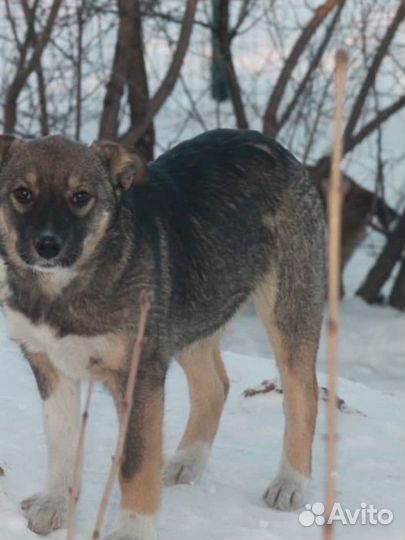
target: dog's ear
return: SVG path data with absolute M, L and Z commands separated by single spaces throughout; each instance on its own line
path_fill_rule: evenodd
M 147 183 L 147 171 L 146 166 L 142 159 L 136 154 L 129 151 L 122 146 L 116 143 L 108 141 L 96 141 L 91 145 L 91 149 L 97 154 L 106 170 L 113 186 L 116 191 L 126 190 L 135 185 L 141 185 Z
M 6 135 L 0 135 L 0 170 L 4 164 L 9 158 L 16 147 L 24 143 L 22 140 L 10 135 L 4 134 Z

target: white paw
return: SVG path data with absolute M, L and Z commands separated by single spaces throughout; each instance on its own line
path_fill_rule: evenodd
M 187 449 L 178 450 L 169 461 L 165 468 L 163 475 L 164 484 L 168 486 L 178 484 L 194 484 L 201 476 L 206 466 L 210 448 L 208 444 L 204 442 L 199 441 L 186 448 Z
M 119 515 L 113 531 L 102 539 L 105 540 L 158 540 L 156 525 L 154 517 L 143 515 L 128 511 L 121 511 Z
M 279 472 L 263 496 L 266 503 L 269 507 L 284 511 L 292 511 L 302 506 L 309 481 L 309 479 L 291 467 L 290 465 L 283 463 Z
M 27 519 L 29 528 L 34 532 L 40 534 L 47 534 L 53 530 L 63 528 L 66 524 L 67 507 L 68 501 L 67 494 L 53 493 L 39 493 L 22 501 L 21 507 Z

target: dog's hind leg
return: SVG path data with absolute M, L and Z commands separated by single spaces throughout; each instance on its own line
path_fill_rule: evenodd
M 229 388 L 229 382 L 217 342 L 204 342 L 195 345 L 178 356 L 177 360 L 183 368 L 187 378 L 191 403 L 190 414 L 185 432 L 175 454 L 167 464 L 164 474 L 164 481 L 166 485 L 181 483 L 191 484 L 198 480 L 205 468 L 209 454 L 218 426 Z
M 269 280 L 256 291 L 254 298 L 256 308 L 266 328 L 273 346 L 282 381 L 285 424 L 283 451 L 279 472 L 264 495 L 265 502 L 271 507 L 283 510 L 290 510 L 299 507 L 302 503 L 311 472 L 311 463 L 312 445 L 317 413 L 317 385 L 315 363 L 321 320 L 321 310 L 315 302 L 311 308 L 311 302 L 306 303 L 306 309 L 302 309 L 304 305 L 299 290 L 294 293 L 294 301 L 283 293 L 280 295 L 275 285 Z
M 37 354 L 29 354 L 25 351 L 26 356 L 30 364 L 36 378 L 40 394 L 43 401 L 43 409 L 48 445 L 48 474 L 44 491 L 23 501 L 21 506 L 27 518 L 29 528 L 38 534 L 46 534 L 55 529 L 63 528 L 66 524 L 68 497 L 68 489 L 71 485 L 74 465 L 74 459 L 77 443 L 79 425 L 80 403 L 80 390 L 79 383 L 63 375 L 55 370 L 45 355 Z

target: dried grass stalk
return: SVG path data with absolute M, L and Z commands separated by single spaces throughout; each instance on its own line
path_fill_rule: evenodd
M 140 359 L 144 345 L 144 335 L 148 316 L 151 305 L 151 296 L 143 290 L 140 296 L 140 312 L 137 335 L 133 350 L 129 375 L 124 399 L 121 410 L 119 430 L 116 447 L 107 481 L 98 512 L 95 525 L 92 536 L 93 540 L 99 539 L 105 516 L 109 500 L 111 496 L 122 458 L 132 404 L 137 372 Z
M 340 284 L 340 262 L 342 187 L 341 178 L 342 140 L 344 109 L 345 88 L 347 65 L 347 56 L 345 51 L 339 49 L 336 54 L 336 98 L 335 121 L 335 136 L 332 160 L 332 173 L 329 187 L 328 210 L 328 300 L 329 313 L 328 324 L 328 371 L 329 375 L 328 386 L 329 395 L 328 408 L 327 462 L 326 501 L 326 518 L 330 515 L 335 501 L 337 417 L 338 411 L 336 407 L 338 363 L 338 340 L 339 318 Z M 329 540 L 333 539 L 333 525 L 326 523 L 324 530 L 324 539 Z
M 87 395 L 84 410 L 82 414 L 81 423 L 78 442 L 76 451 L 72 481 L 72 484 L 69 488 L 69 497 L 67 517 L 67 531 L 66 540 L 74 540 L 76 533 L 75 527 L 76 509 L 79 496 L 79 487 L 83 461 L 84 451 L 85 434 L 88 421 L 90 404 L 94 387 L 94 381 L 92 380 L 89 382 Z

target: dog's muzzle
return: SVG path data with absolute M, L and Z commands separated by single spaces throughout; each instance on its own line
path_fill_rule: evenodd
M 40 257 L 47 260 L 51 260 L 57 257 L 60 253 L 63 247 L 63 242 L 61 238 L 57 235 L 49 233 L 44 233 L 39 236 L 35 242 L 34 246 L 36 251 Z

